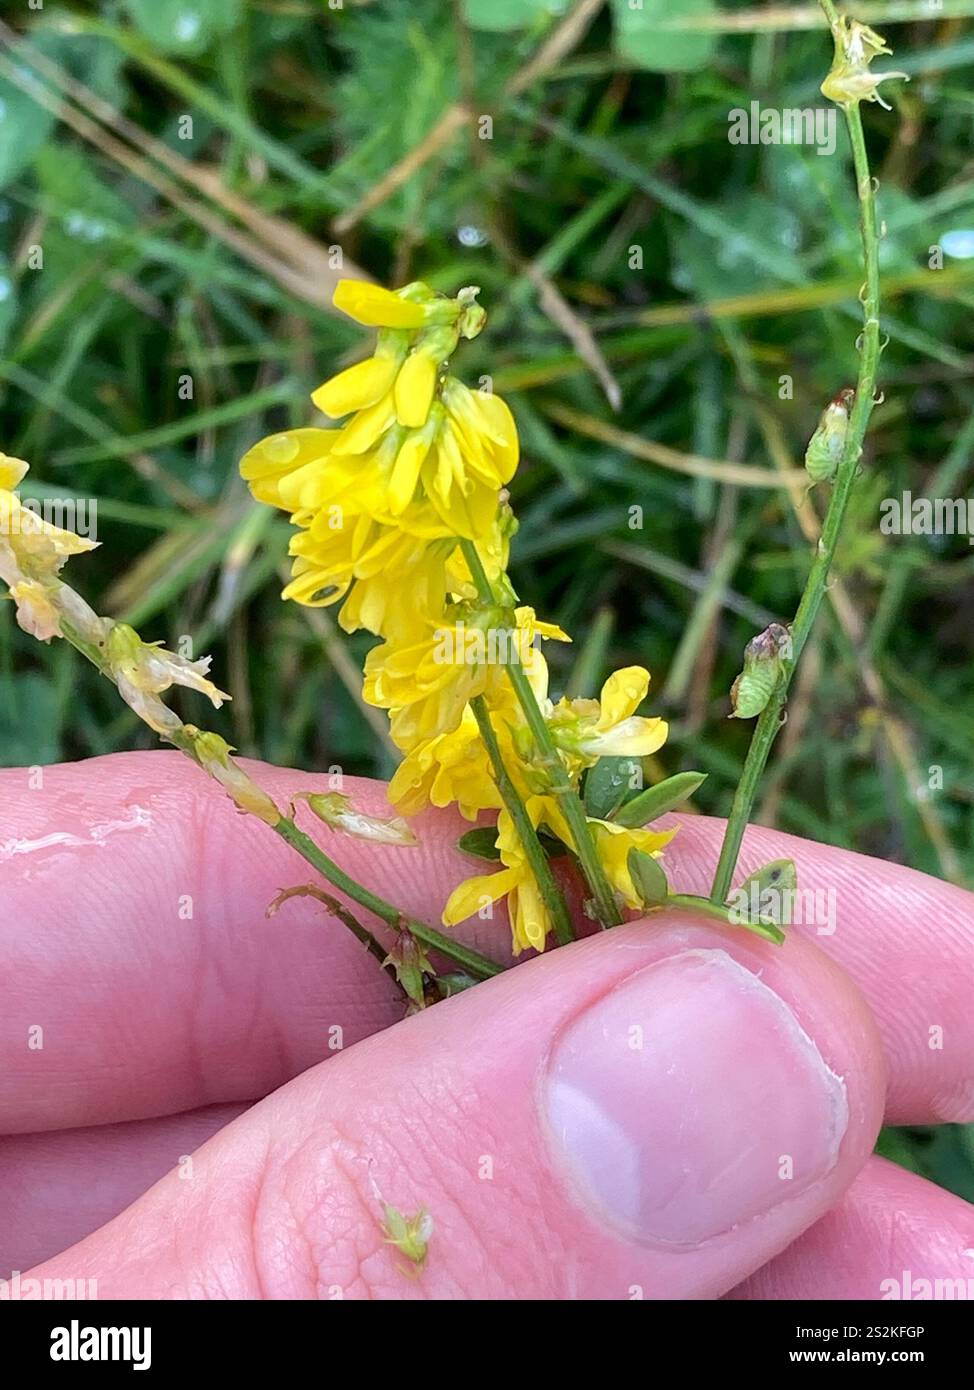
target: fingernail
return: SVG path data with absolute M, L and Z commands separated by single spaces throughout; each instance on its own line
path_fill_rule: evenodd
M 695 1246 L 765 1212 L 822 1179 L 834 1167 L 848 1122 L 846 1090 L 784 1000 L 722 950 L 699 950 L 667 958 L 627 978 L 575 1019 L 555 1042 L 541 1092 L 551 1147 L 581 1198 L 601 1220 L 639 1241 Z

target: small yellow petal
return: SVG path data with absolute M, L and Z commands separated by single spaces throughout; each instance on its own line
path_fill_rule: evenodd
M 475 876 L 461 883 L 451 894 L 442 912 L 442 923 L 447 926 L 454 926 L 479 912 L 487 902 L 494 902 L 509 892 L 515 886 L 517 879 L 516 870 L 506 869 L 493 874 Z
M 350 367 L 324 383 L 311 394 L 312 401 L 324 414 L 334 419 L 373 406 L 390 390 L 396 377 L 397 361 L 393 358 L 371 357 Z
M 650 678 L 648 671 L 637 665 L 618 670 L 606 680 L 601 692 L 601 714 L 597 726 L 600 731 L 609 729 L 631 716 L 647 694 Z
M 399 371 L 395 381 L 395 404 L 399 423 L 408 428 L 420 428 L 426 423 L 436 386 L 437 368 L 436 362 L 426 352 L 414 351 L 405 361 Z
M 355 320 L 365 326 L 413 329 L 424 326 L 427 317 L 425 307 L 421 304 L 409 301 L 380 286 L 360 280 L 344 279 L 338 283 L 333 296 L 334 306 Z
M 0 453 L 0 489 L 9 490 L 17 486 L 28 472 L 29 466 L 24 460 Z

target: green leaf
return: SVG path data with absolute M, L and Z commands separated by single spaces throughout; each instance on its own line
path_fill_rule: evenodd
M 531 26 L 541 15 L 555 15 L 565 12 L 566 2 L 557 0 L 463 0 L 463 17 L 471 27 L 481 30 L 497 32 L 510 32 Z
M 671 22 L 713 14 L 717 10 L 713 0 L 643 0 L 633 9 L 632 0 L 612 0 L 614 20 L 614 47 L 618 56 L 646 69 L 659 72 L 692 71 L 706 66 L 716 49 L 718 37 L 715 33 L 690 31 L 661 26 L 661 21 Z
M 463 834 L 457 841 L 457 847 L 464 852 L 480 859 L 496 861 L 500 859 L 500 853 L 496 845 L 497 831 L 496 827 L 487 827 L 475 828 Z
M 666 900 L 669 892 L 669 885 L 664 871 L 658 860 L 643 851 L 634 848 L 629 851 L 627 865 L 635 887 L 645 907 L 650 908 L 661 906 Z
M 685 910 L 718 920 L 730 926 L 743 928 L 775 944 L 782 944 L 785 940 L 785 935 L 777 926 L 759 921 L 746 920 L 734 909 L 725 904 L 715 903 L 708 899 L 697 895 L 676 893 L 668 896 L 666 903 L 668 909 Z
M 187 55 L 198 55 L 210 47 L 217 39 L 230 33 L 240 22 L 242 15 L 242 0 L 124 0 L 125 7 L 142 35 L 160 52 Z
M 587 772 L 584 787 L 584 802 L 587 815 L 597 819 L 610 819 L 619 809 L 630 793 L 641 784 L 642 772 L 640 761 L 631 757 L 608 756 L 602 758 Z
M 768 863 L 747 877 L 731 894 L 728 900 L 734 919 L 742 924 L 757 923 L 774 926 L 790 925 L 790 911 L 794 894 L 797 889 L 797 869 L 791 859 L 779 859 Z
M 708 774 L 696 772 L 683 772 L 675 775 L 645 790 L 623 804 L 611 818 L 618 824 L 627 828 L 637 828 L 649 824 L 693 795 L 706 779 Z

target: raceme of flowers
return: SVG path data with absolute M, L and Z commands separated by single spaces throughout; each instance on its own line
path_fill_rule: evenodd
M 486 320 L 472 287 L 448 299 L 418 281 L 394 292 L 362 281 L 343 280 L 333 302 L 358 323 L 379 330 L 373 355 L 339 373 L 312 393 L 312 401 L 334 426 L 296 428 L 272 435 L 249 449 L 240 466 L 255 498 L 286 510 L 296 530 L 291 542 L 292 577 L 282 596 L 312 607 L 342 603 L 338 621 L 347 632 L 364 629 L 381 638 L 365 662 L 363 697 L 389 714 L 391 736 L 404 757 L 390 784 L 389 799 L 401 814 L 455 803 L 467 819 L 499 811 L 496 845 L 501 867 L 460 884 L 444 908 L 443 921 L 451 926 L 505 896 L 516 949 L 543 949 L 553 924 L 504 799 L 475 714 L 475 703 L 487 709 L 504 767 L 536 828 L 574 852 L 578 848 L 553 791 L 552 777 L 508 674 L 512 663 L 521 666 L 571 786 L 603 756 L 645 757 L 659 749 L 668 734 L 664 720 L 637 715 L 650 679 L 640 666 L 618 671 L 605 682 L 600 699 L 551 699 L 543 643 L 571 641 L 568 635 L 519 602 L 507 573 L 509 548 L 516 526 L 505 492 L 520 459 L 516 424 L 506 404 L 490 391 L 469 388 L 450 373 L 449 360 L 461 340 L 476 337 Z M 657 856 L 672 834 L 589 819 L 589 832 L 618 902 L 634 909 L 642 904 L 628 866 L 631 849 Z M 464 553 L 471 543 L 491 589 L 488 601 Z

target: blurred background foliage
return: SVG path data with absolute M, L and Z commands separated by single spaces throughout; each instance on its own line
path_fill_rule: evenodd
M 0 398 L 3 449 L 33 464 L 23 495 L 96 499 L 101 550 L 72 564 L 73 580 L 99 608 L 139 625 L 145 636 L 214 651 L 216 677 L 236 698 L 212 723 L 242 751 L 284 764 L 386 775 L 393 766 L 380 721 L 358 698 L 358 666 L 369 639 L 339 637 L 331 612 L 284 608 L 278 597 L 289 532 L 284 520 L 252 505 L 235 469 L 242 452 L 270 429 L 312 421 L 308 390 L 365 351 L 364 335 L 329 309 L 335 278 L 362 272 L 390 285 L 421 277 L 447 292 L 478 283 L 490 325 L 456 362 L 467 381 L 486 375 L 514 406 L 525 456 L 512 493 L 520 524 L 512 572 L 537 610 L 577 633 L 573 648 L 550 650 L 554 689 L 592 692 L 611 666 L 644 662 L 655 674 L 652 708 L 672 721 L 656 775 L 693 767 L 710 773 L 695 809 L 726 812 L 751 729 L 727 718 L 727 692 L 754 629 L 793 615 L 826 498 L 793 476 L 824 403 L 854 378 L 860 276 L 854 191 L 841 121 L 837 150 L 727 142 L 732 109 L 817 105 L 831 47 L 816 4 L 759 5 L 682 0 L 402 0 L 118 0 L 33 7 L 19 0 L 0 23 Z M 883 536 L 878 506 L 889 495 L 972 496 L 974 244 L 973 3 L 861 3 L 854 12 L 886 31 L 911 82 L 883 88 L 894 109 L 865 108 L 867 138 L 878 177 L 888 350 L 861 483 L 828 602 L 800 672 L 760 805 L 760 820 L 822 841 L 890 858 L 969 885 L 974 871 L 973 552 L 965 537 Z M 19 766 L 149 745 L 151 737 L 64 644 L 41 648 L 0 620 L 0 760 Z M 974 1200 L 974 1130 L 887 1132 L 885 1152 Z

